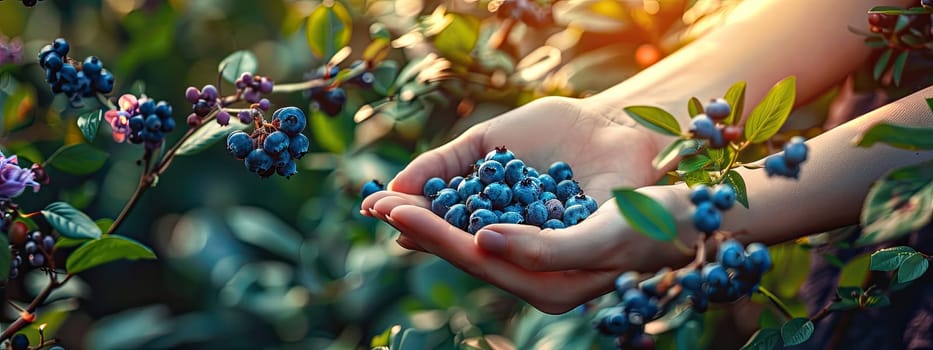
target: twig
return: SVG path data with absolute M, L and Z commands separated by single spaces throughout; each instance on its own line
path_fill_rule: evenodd
M 781 313 L 788 319 L 793 319 L 794 317 L 790 312 L 788 307 L 775 295 L 766 288 L 759 285 L 758 292 L 768 298 L 768 299 L 774 306 L 778 308 Z
M 73 275 L 68 274 L 62 281 L 59 281 L 54 278 L 50 278 L 49 284 L 36 296 L 15 321 L 6 328 L 0 335 L 0 341 L 8 339 L 23 328 L 32 323 L 32 320 L 27 321 L 23 316 L 29 314 L 29 315 L 34 314 L 37 308 L 44 303 L 53 291 L 66 283 Z

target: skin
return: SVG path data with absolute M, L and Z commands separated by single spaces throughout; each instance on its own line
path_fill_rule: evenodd
M 364 199 L 360 212 L 386 221 L 403 233 L 397 243 L 406 248 L 436 254 L 464 270 L 522 298 L 546 313 L 561 313 L 612 290 L 612 281 L 623 271 L 654 271 L 665 266 L 680 267 L 692 258 L 670 244 L 649 239 L 631 229 L 610 199 L 613 188 L 632 187 L 660 202 L 675 215 L 681 242 L 691 247 L 697 236 L 690 220 L 693 209 L 686 185 L 652 186 L 663 173 L 650 165 L 651 159 L 674 139 L 642 128 L 620 110 L 629 105 L 655 105 L 675 113 L 683 129 L 690 123 L 682 104 L 692 96 L 704 98 L 721 96 L 733 82 L 745 79 L 748 83 L 746 106 L 754 106 L 774 83 L 790 75 L 797 76 L 798 104 L 812 98 L 836 83 L 865 59 L 869 51 L 858 36 L 848 32 L 847 25 L 865 27 L 865 10 L 882 2 L 865 0 L 805 1 L 745 1 L 722 27 L 619 85 L 588 99 L 544 98 L 475 126 L 445 145 L 420 155 L 383 190 Z M 803 235 L 857 222 L 859 211 L 870 184 L 891 168 L 933 159 L 933 152 L 908 152 L 881 145 L 867 149 L 853 148 L 851 140 L 872 124 L 881 121 L 933 128 L 933 120 L 922 97 L 933 95 L 932 87 L 850 122 L 808 142 L 811 157 L 804 165 L 800 181 L 767 177 L 764 170 L 739 169 L 746 181 L 751 210 L 737 206 L 725 213 L 722 230 L 752 232 L 736 237 L 742 241 L 782 242 Z M 552 230 L 523 225 L 498 224 L 486 227 L 474 236 L 451 226 L 428 210 L 430 202 L 419 194 L 425 181 L 434 175 L 446 179 L 467 173 L 469 165 L 494 147 L 506 145 L 530 166 L 543 170 L 554 160 L 569 161 L 582 188 L 602 205 L 585 221 L 568 229 Z M 886 5 L 910 5 L 910 0 Z M 541 134 L 552 138 L 541 143 Z

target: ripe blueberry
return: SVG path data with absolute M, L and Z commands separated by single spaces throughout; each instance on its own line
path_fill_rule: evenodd
M 289 144 L 289 135 L 281 131 L 277 131 L 268 135 L 265 139 L 263 143 L 263 150 L 271 155 L 275 155 L 281 153 L 288 148 Z
M 784 157 L 785 161 L 789 167 L 794 167 L 804 162 L 807 158 L 808 148 L 803 138 L 798 136 L 793 138 L 787 143 L 784 146 Z
M 478 175 L 483 184 L 487 185 L 491 183 L 502 181 L 504 180 L 504 168 L 502 164 L 497 161 L 491 160 L 489 161 L 485 161 L 480 167 L 478 171 Z
M 693 215 L 693 219 L 694 227 L 698 230 L 705 233 L 710 234 L 717 230 L 721 224 L 721 214 L 711 202 L 704 202 L 697 205 L 696 210 Z
M 290 137 L 288 144 L 288 150 L 290 154 L 293 159 L 299 159 L 308 152 L 309 148 L 309 141 L 308 137 L 303 134 L 299 133 L 295 135 Z
M 515 159 L 514 153 L 509 150 L 505 146 L 501 147 L 495 147 L 495 149 L 491 151 L 484 157 L 484 161 L 494 160 L 498 162 L 502 165 L 506 165 L 511 160 Z
M 537 182 L 532 179 L 534 178 L 526 177 L 525 179 L 515 184 L 512 190 L 513 200 L 516 202 L 527 205 L 538 200 L 540 195 L 540 188 Z M 542 219 L 541 223 L 543 223 Z
M 564 205 L 559 199 L 554 198 L 544 202 L 547 209 L 548 215 L 548 219 L 562 220 L 563 216 L 565 210 Z
M 745 262 L 745 257 L 744 248 L 741 243 L 733 239 L 731 239 L 722 243 L 717 254 L 717 261 L 723 266 L 727 268 L 740 268 L 744 266 Z
M 547 209 L 544 204 L 540 201 L 535 201 L 525 206 L 524 218 L 524 222 L 530 225 L 538 226 L 542 226 L 548 219 L 548 214 Z
M 713 195 L 712 202 L 718 209 L 723 210 L 728 210 L 733 206 L 736 199 L 736 193 L 734 189 L 731 185 L 727 184 L 723 184 L 718 187 Z
M 485 209 L 480 209 L 475 211 L 470 215 L 468 231 L 472 234 L 474 234 L 484 227 L 493 224 L 498 223 L 498 218 L 492 211 Z
M 556 192 L 557 198 L 562 201 L 566 201 L 573 196 L 581 192 L 578 182 L 574 180 L 563 180 L 557 184 Z
M 587 218 L 591 213 L 582 205 L 578 204 L 574 205 L 567 206 L 563 215 L 563 222 L 568 226 L 575 225 Z
M 746 261 L 746 268 L 747 270 L 761 274 L 769 270 L 772 266 L 772 260 L 769 252 L 764 244 L 758 243 L 750 243 L 746 248 L 746 252 L 747 256 Z
M 620 298 L 629 290 L 636 287 L 638 283 L 639 276 L 637 272 L 629 271 L 622 274 L 616 278 L 615 283 L 615 290 L 617 294 Z
M 573 173 L 571 167 L 566 163 L 562 161 L 552 163 L 548 170 L 548 174 L 557 182 L 573 179 Z
M 723 266 L 717 263 L 709 263 L 702 268 L 702 273 L 704 281 L 710 286 L 721 288 L 727 288 L 729 284 L 729 277 L 727 272 Z
M 556 219 L 549 219 L 540 227 L 547 229 L 561 229 L 566 228 L 566 226 L 563 222 L 562 220 Z
M 361 198 L 365 198 L 374 193 L 385 189 L 385 185 L 377 180 L 373 179 L 362 186 L 361 191 Z
M 699 114 L 692 119 L 690 125 L 689 130 L 695 138 L 704 139 L 709 139 L 713 138 L 717 131 L 715 124 L 707 115 L 703 114 Z
M 462 230 L 466 230 L 470 213 L 469 212 L 464 204 L 459 204 L 459 203 L 450 207 L 446 214 L 444 216 L 445 221 L 454 226 Z
M 451 189 L 443 189 L 438 192 L 431 205 L 431 210 L 437 215 L 443 217 L 449 209 L 452 206 L 456 204 L 460 201 L 460 197 L 458 193 Z
M 304 113 L 299 108 L 290 106 L 281 108 L 275 111 L 272 118 L 274 123 L 276 119 L 279 120 L 279 130 L 284 132 L 289 135 L 293 136 L 299 133 L 305 128 L 307 121 Z
M 565 204 L 567 207 L 578 204 L 582 205 L 591 213 L 595 212 L 598 206 L 596 201 L 590 196 L 586 195 L 581 192 L 576 195 L 571 197 L 567 199 Z
M 467 198 L 474 194 L 480 193 L 484 187 L 482 183 L 478 178 L 474 177 L 468 177 L 463 180 L 460 184 L 457 189 L 461 198 Z
M 30 344 L 28 338 L 25 334 L 19 333 L 12 337 L 10 344 L 12 350 L 27 350 Z M 59 39 L 55 41 L 62 40 L 63 39 Z M 67 52 L 67 47 L 66 50 Z
M 427 197 L 431 197 L 441 190 L 447 187 L 445 181 L 439 177 L 432 177 L 426 181 L 423 187 L 423 195 Z
M 467 198 L 465 202 L 467 208 L 471 213 L 479 209 L 485 209 L 492 210 L 493 208 L 492 203 L 490 199 L 486 194 L 481 192 L 482 193 L 472 195 Z
M 509 161 L 505 165 L 505 181 L 509 186 L 513 186 L 520 181 L 525 177 L 524 173 L 525 165 L 523 161 L 519 159 L 514 159 Z
M 258 148 L 253 150 L 245 157 L 244 162 L 248 171 L 256 173 L 263 173 L 273 169 L 273 161 L 272 157 L 261 149 Z
M 731 108 L 728 102 L 725 99 L 719 98 L 713 100 L 706 106 L 705 111 L 706 115 L 710 118 L 716 121 L 720 121 L 724 119 L 729 116 L 731 112 Z
M 524 222 L 524 218 L 521 214 L 514 212 L 505 212 L 499 215 L 499 223 L 503 223 L 520 224 Z
M 489 198 L 494 209 L 503 209 L 511 203 L 512 199 L 512 190 L 507 185 L 500 182 L 495 182 L 489 184 L 483 191 Z
M 711 195 L 710 190 L 708 186 L 704 184 L 695 184 L 691 189 L 690 196 L 690 200 L 694 205 L 698 205 L 703 202 L 711 201 Z

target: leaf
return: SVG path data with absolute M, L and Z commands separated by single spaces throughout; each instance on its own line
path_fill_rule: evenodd
M 55 245 L 56 249 L 59 248 L 65 248 L 79 246 L 92 239 L 88 238 L 78 239 L 66 237 L 62 236 L 57 240 Z
M 705 184 L 709 185 L 712 184 L 712 180 L 710 176 L 708 171 L 702 170 L 698 170 L 686 173 L 682 177 L 686 183 L 688 187 L 692 187 L 698 184 Z
M 94 140 L 99 128 L 100 123 L 103 118 L 104 110 L 99 110 L 97 111 L 93 111 L 78 117 L 77 122 L 78 127 L 81 131 L 85 138 L 90 142 Z
M 325 61 L 330 59 L 339 49 L 347 45 L 350 40 L 352 29 L 352 20 L 350 14 L 342 3 L 337 1 L 332 1 L 323 3 L 314 10 L 308 18 L 306 24 L 306 39 L 312 53 L 317 57 Z
M 617 189 L 613 191 L 616 204 L 628 223 L 638 231 L 652 238 L 663 241 L 672 241 L 676 236 L 676 223 L 672 214 L 659 203 L 652 198 L 638 192 L 633 189 Z
M 471 53 L 478 42 L 480 21 L 476 17 L 463 14 L 453 13 L 448 13 L 443 15 L 449 19 L 447 26 L 434 37 L 433 42 L 435 47 L 441 55 L 455 62 L 467 65 L 472 62 L 472 58 Z
M 751 112 L 745 126 L 745 139 L 753 143 L 763 142 L 769 139 L 778 132 L 783 125 L 790 113 L 795 101 L 795 90 L 796 78 L 792 76 L 785 79 L 777 83 Z
M 869 14 L 874 13 L 887 14 L 891 15 L 914 14 L 924 14 L 929 13 L 932 11 L 926 8 L 920 7 L 915 7 L 908 9 L 906 9 L 894 6 L 875 6 L 868 11 Z
M 900 86 L 901 79 L 902 77 L 905 64 L 908 57 L 909 51 L 905 50 L 899 54 L 895 60 L 893 67 L 893 79 L 895 86 Z
M 911 23 L 912 19 L 910 16 L 898 16 L 897 19 L 894 30 L 896 32 L 900 32 L 906 28 Z
M 724 182 L 732 186 L 736 193 L 736 200 L 746 208 L 749 208 L 749 204 L 747 195 L 747 191 L 745 182 L 742 176 L 737 172 L 731 169 L 726 175 Z
M 688 115 L 692 118 L 699 114 L 703 113 L 704 109 L 702 104 L 700 100 L 696 97 L 692 97 L 688 102 Z
M 795 318 L 786 322 L 781 328 L 781 337 L 785 346 L 792 346 L 801 344 L 810 339 L 814 331 L 814 325 L 811 320 L 804 318 Z
M 928 224 L 933 216 L 933 160 L 922 163 L 894 170 L 872 186 L 864 203 L 861 215 L 862 232 L 856 243 L 861 245 L 884 241 L 896 238 L 919 229 Z
M 183 143 L 178 149 L 176 155 L 193 155 L 199 153 L 208 148 L 217 142 L 224 139 L 232 132 L 248 128 L 251 125 L 240 122 L 234 115 L 230 120 L 228 126 L 223 126 L 213 121 L 207 122 L 203 124 L 193 133 Z
M 890 306 L 891 302 L 889 296 L 882 294 L 872 295 L 866 297 L 864 301 L 864 307 L 877 307 L 877 308 Z
M 681 131 L 680 126 L 674 116 L 661 108 L 650 106 L 630 106 L 624 108 L 624 111 L 638 123 L 652 130 L 666 135 L 675 136 L 681 136 Z
M 667 167 L 670 162 L 680 156 L 695 154 L 700 151 L 701 144 L 699 141 L 692 139 L 678 139 L 670 144 L 653 159 L 652 164 L 656 169 L 662 169 Z
M 729 102 L 731 109 L 731 113 L 723 122 L 728 125 L 735 124 L 742 117 L 744 109 L 745 95 L 747 84 L 745 81 L 741 81 L 732 85 L 727 91 L 723 98 Z
M 6 281 L 7 277 L 8 277 L 11 270 L 12 255 L 7 237 L 7 235 L 0 235 L 0 281 Z
M 103 264 L 119 260 L 156 259 L 156 256 L 151 249 L 136 241 L 126 237 L 118 235 L 109 235 L 99 239 L 89 241 L 81 246 L 70 255 L 66 262 L 66 269 L 69 274 L 75 274 Z
M 398 63 L 394 61 L 388 60 L 389 61 L 384 61 L 374 68 L 372 72 L 374 76 L 373 89 L 376 92 L 382 95 L 388 95 L 394 86 L 395 80 L 399 71 Z
M 330 152 L 340 154 L 347 150 L 353 139 L 354 123 L 351 118 L 330 117 L 320 110 L 313 110 L 310 115 L 309 128 L 314 135 L 310 138 L 317 142 L 321 147 Z M 350 125 L 346 125 L 348 121 Z
M 755 332 L 749 340 L 740 350 L 771 350 L 782 346 L 782 340 L 780 331 L 778 329 L 770 328 L 763 328 Z
M 893 147 L 909 150 L 929 150 L 933 149 L 933 134 L 933 128 L 924 128 L 891 124 L 882 122 L 874 125 L 868 130 L 859 136 L 855 141 L 858 147 L 870 147 L 876 143 L 881 142 L 889 145 Z
M 58 149 L 46 162 L 57 169 L 75 175 L 85 175 L 95 172 L 103 166 L 108 158 L 109 154 L 84 143 L 77 143 L 79 144 L 65 145 Z
M 795 298 L 810 274 L 810 265 L 811 255 L 807 250 L 792 242 L 772 246 L 768 248 L 773 260 L 773 266 L 772 270 L 763 276 L 760 283 L 761 286 L 772 291 L 779 297 L 783 299 L 790 299 Z
M 868 275 L 871 257 L 871 255 L 866 253 L 867 254 L 861 254 L 849 260 L 842 268 L 839 275 L 837 284 L 841 286 L 859 286 L 863 285 Z
M 694 155 L 683 158 L 679 164 L 677 170 L 684 172 L 690 172 L 700 170 L 705 168 L 711 163 L 711 159 L 704 155 L 698 154 L 700 155 Z
M 926 257 L 919 253 L 915 253 L 905 259 L 898 269 L 896 279 L 897 283 L 904 283 L 912 281 L 922 276 L 926 272 L 929 267 L 929 261 Z
M 914 249 L 908 246 L 898 246 L 894 247 L 888 248 L 878 250 L 871 254 L 869 268 L 873 271 L 892 271 L 898 269 L 905 260 L 916 252 Z
M 255 73 L 258 67 L 258 61 L 256 57 L 252 52 L 245 50 L 239 50 L 229 55 L 218 64 L 218 72 L 221 73 L 223 78 L 233 84 L 244 72 Z
M 839 301 L 834 302 L 830 305 L 829 310 L 834 311 L 845 311 L 857 309 L 859 308 L 858 299 L 847 298 Z
M 63 202 L 55 202 L 50 204 L 44 209 L 41 212 L 50 226 L 59 232 L 59 234 L 65 237 L 77 239 L 95 239 L 100 238 L 102 233 L 99 227 L 84 213 Z
M 873 76 L 874 80 L 878 81 L 886 69 L 893 53 L 893 49 L 889 49 L 884 52 L 879 58 L 874 67 L 873 72 Z

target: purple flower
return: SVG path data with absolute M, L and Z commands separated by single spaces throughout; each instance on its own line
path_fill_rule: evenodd
M 130 94 L 126 94 L 121 96 L 118 102 L 119 110 L 110 110 L 105 113 L 105 119 L 111 126 L 115 142 L 121 143 L 125 141 L 127 137 L 132 131 L 129 125 L 129 118 L 134 115 L 139 105 L 138 100 L 136 97 Z
M 34 173 L 29 169 L 19 167 L 17 157 L 14 155 L 8 158 L 4 156 L 0 152 L 0 199 L 10 199 L 19 196 L 24 190 L 26 186 L 32 186 L 34 193 L 39 190 L 40 184 L 36 182 Z

